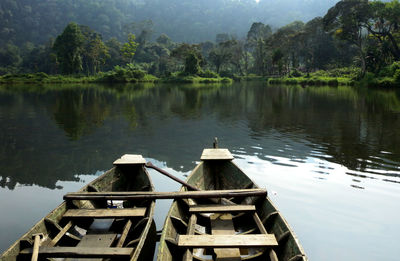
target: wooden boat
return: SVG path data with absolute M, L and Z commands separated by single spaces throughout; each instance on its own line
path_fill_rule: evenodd
M 79 200 L 66 200 L 36 224 L 1 255 L 0 260 L 4 261 L 13 260 L 42 260 L 48 258 L 89 260 L 115 259 L 122 260 L 152 260 L 156 241 L 156 231 L 153 217 L 155 204 L 154 200 L 124 200 L 114 201 L 101 199 L 89 200 L 83 199 Z M 79 192 L 94 193 L 136 191 L 155 191 L 144 165 L 146 161 L 139 155 L 125 155 L 113 163 L 114 167 L 81 189 Z
M 280 213 L 265 194 L 263 197 L 237 197 L 219 200 L 213 199 L 178 199 L 173 202 L 166 219 L 160 241 L 157 261 L 178 260 L 244 260 L 303 261 L 308 260 L 294 233 Z M 232 161 L 233 157 L 227 149 L 205 149 L 202 154 L 201 161 L 195 168 L 187 179 L 187 183 L 201 190 L 254 189 L 258 186 L 238 167 Z M 182 186 L 181 191 L 187 190 L 187 187 Z

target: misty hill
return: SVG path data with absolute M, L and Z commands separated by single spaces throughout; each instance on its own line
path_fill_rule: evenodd
M 0 45 L 7 43 L 12 43 L 16 45 L 21 45 L 28 41 L 36 44 L 45 42 L 61 33 L 64 27 L 71 21 L 88 26 L 101 33 L 105 39 L 115 37 L 121 40 L 125 38 L 124 29 L 129 24 L 151 19 L 153 23 L 152 29 L 154 38 L 163 32 L 175 41 L 198 42 L 209 40 L 215 40 L 215 35 L 219 33 L 228 33 L 240 37 L 245 35 L 253 22 L 259 21 L 274 27 L 278 27 L 296 20 L 308 21 L 315 17 L 324 15 L 338 0 L 260 0 L 257 4 L 256 0 L 39 0 L 0 0 Z

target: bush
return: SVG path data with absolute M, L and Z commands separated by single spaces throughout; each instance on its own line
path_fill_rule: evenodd
M 396 71 L 400 69 L 400 62 L 395 62 L 390 65 L 385 67 L 380 71 L 378 75 L 381 77 L 394 77 Z
M 395 86 L 395 82 L 393 78 L 391 77 L 385 77 L 383 78 L 378 80 L 378 86 L 381 87 L 386 88 L 390 88 Z
M 200 76 L 204 78 L 218 78 L 220 77 L 217 73 L 210 70 L 205 70 L 207 71 L 200 72 L 199 75 Z
M 303 74 L 296 69 L 294 69 L 290 74 L 290 76 L 295 77 L 301 77 L 302 75 Z
M 228 71 L 222 71 L 221 73 L 220 71 L 220 76 L 223 77 L 234 78 L 234 74 L 232 72 Z
M 144 71 L 140 70 L 135 70 L 131 71 L 131 74 L 133 78 L 138 79 L 143 79 L 145 77 L 146 73 Z
M 400 85 L 400 69 L 397 69 L 394 74 L 394 80 L 396 84 Z

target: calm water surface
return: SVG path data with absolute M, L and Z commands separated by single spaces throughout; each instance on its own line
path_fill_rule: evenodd
M 261 83 L 226 86 L 186 86 L 164 85 L 132 86 L 38 87 L 0 86 L 0 252 L 4 250 L 42 217 L 58 205 L 66 192 L 75 191 L 111 167 L 114 160 L 125 153 L 142 154 L 146 159 L 184 179 L 199 160 L 203 148 L 210 146 L 215 135 L 219 138 L 221 147 L 228 147 L 236 158 L 235 162 L 259 185 L 268 189 L 270 196 L 294 230 L 311 260 L 398 260 L 398 234 L 400 227 L 400 92 L 368 90 L 345 87 L 297 87 L 267 86 Z M 179 185 L 151 171 L 152 178 L 158 191 L 177 190 Z M 170 201 L 159 201 L 157 205 L 156 218 L 157 225 L 160 230 Z

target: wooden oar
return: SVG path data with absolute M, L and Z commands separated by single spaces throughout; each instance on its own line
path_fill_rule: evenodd
M 221 198 L 257 196 L 263 197 L 267 196 L 267 191 L 264 189 L 234 189 L 232 190 L 215 190 L 189 191 L 167 192 L 151 192 L 147 191 L 133 192 L 75 192 L 64 195 L 64 200 L 146 200 L 167 199 L 204 198 Z
M 44 238 L 44 234 L 42 233 L 36 233 L 38 234 L 33 234 L 34 242 L 33 246 L 33 250 L 32 254 L 31 261 L 37 261 L 38 259 L 39 249 L 41 242 Z
M 164 170 L 155 166 L 150 162 L 148 162 L 144 165 L 148 168 L 151 168 L 168 177 L 185 186 L 190 190 L 195 191 L 199 191 L 199 189 L 193 186 L 178 178 L 170 174 Z

